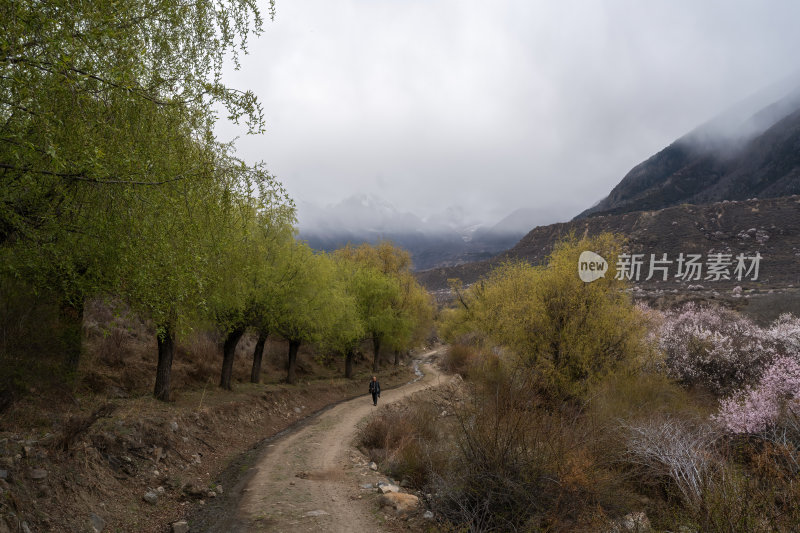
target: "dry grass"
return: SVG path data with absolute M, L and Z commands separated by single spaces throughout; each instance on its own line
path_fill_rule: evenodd
M 446 433 L 442 431 L 444 425 L 440 419 L 436 409 L 433 405 L 424 403 L 415 403 L 413 410 L 403 411 L 386 411 L 370 420 L 360 433 L 359 444 L 368 454 L 372 460 L 382 465 L 383 469 L 398 480 L 405 480 L 415 487 L 422 488 L 429 480 L 429 474 L 433 471 L 438 470 L 445 461 L 449 453 L 446 443 Z
M 464 344 L 454 344 L 449 347 L 441 364 L 444 369 L 448 372 L 461 375 L 466 378 L 470 370 L 476 363 L 479 356 L 478 351 L 471 346 Z

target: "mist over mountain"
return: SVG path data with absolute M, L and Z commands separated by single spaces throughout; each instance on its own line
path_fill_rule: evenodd
M 755 95 L 677 140 L 663 150 L 633 168 L 606 198 L 576 217 L 659 209 L 684 203 L 699 204 L 728 200 L 776 197 L 800 193 L 800 77 L 796 75 Z
M 577 216 L 576 220 L 590 216 L 617 214 L 639 211 L 653 211 L 683 204 L 701 205 L 724 201 L 741 201 L 753 198 L 771 198 L 800 194 L 800 72 L 752 96 L 680 138 L 663 150 L 633 168 L 605 199 Z M 426 218 L 398 210 L 389 202 L 373 195 L 357 194 L 330 206 L 299 203 L 299 235 L 314 248 L 329 251 L 350 243 L 375 242 L 386 238 L 411 251 L 416 270 L 449 267 L 488 260 L 513 247 L 533 229 L 563 221 L 566 217 L 556 211 L 528 208 L 518 209 L 494 224 L 483 223 L 465 208 L 458 206 L 443 207 L 441 211 Z
M 656 276 L 648 281 L 645 273 L 635 284 L 636 293 L 667 301 L 700 300 L 734 298 L 738 306 L 753 316 L 772 320 L 783 312 L 800 313 L 800 271 L 797 267 L 800 256 L 800 195 L 742 201 L 725 201 L 700 205 L 685 204 L 657 210 L 585 217 L 567 222 L 540 226 L 532 230 L 513 247 L 489 260 L 417 272 L 417 279 L 444 302 L 449 300 L 448 280 L 458 278 L 466 285 L 477 282 L 504 261 L 522 260 L 534 264 L 544 264 L 555 243 L 569 235 L 592 236 L 607 232 L 624 235 L 627 239 L 624 251 L 634 254 L 643 254 L 647 261 L 651 254 L 666 254 L 671 261 L 682 254 L 698 254 L 704 257 L 716 253 L 752 256 L 757 253 L 762 256 L 758 280 L 740 280 L 734 275 L 727 279 L 708 281 L 705 273 L 700 280 L 687 280 L 677 277 L 674 269 L 665 281 Z M 739 300 L 731 291 L 738 285 L 748 294 Z
M 433 268 L 417 274 L 418 279 L 429 289 L 447 297 L 448 279 L 457 278 L 468 284 L 476 282 L 504 260 L 524 260 L 538 265 L 544 261 L 556 242 L 569 234 L 588 235 L 611 232 L 627 236 L 626 251 L 645 254 L 666 253 L 672 258 L 684 253 L 708 254 L 722 252 L 733 255 L 760 253 L 764 259 L 762 275 L 748 284 L 734 278 L 708 287 L 706 297 L 716 298 L 718 292 L 740 285 L 765 297 L 742 301 L 760 313 L 773 318 L 782 311 L 799 312 L 796 289 L 800 282 L 797 265 L 800 254 L 800 84 L 799 75 L 751 97 L 685 135 L 631 170 L 605 199 L 566 223 L 539 224 L 507 250 L 487 260 L 445 268 Z M 667 280 L 637 283 L 637 288 L 659 294 L 691 293 L 703 287 L 673 278 Z
M 348 244 L 375 243 L 382 239 L 390 240 L 410 251 L 416 269 L 450 266 L 488 259 L 514 245 L 533 227 L 560 220 L 556 213 L 529 208 L 518 209 L 495 224 L 490 225 L 480 222 L 463 207 L 451 206 L 424 219 L 416 214 L 397 210 L 391 203 L 374 195 L 359 194 L 325 207 L 305 202 L 298 203 L 299 238 L 308 242 L 311 247 L 319 250 L 330 251 Z

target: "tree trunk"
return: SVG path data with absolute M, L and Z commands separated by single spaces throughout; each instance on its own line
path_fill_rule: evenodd
M 66 304 L 61 306 L 59 314 L 61 330 L 61 341 L 65 356 L 64 363 L 66 374 L 70 379 L 74 377 L 77 372 L 82 352 L 83 342 L 82 329 L 84 308 L 82 304 L 75 306 Z
M 154 390 L 154 395 L 158 400 L 165 401 L 169 401 L 170 397 L 170 381 L 174 350 L 174 340 L 171 326 L 163 326 L 164 331 L 162 335 L 157 335 L 158 351 L 158 360 L 156 374 L 156 380 Z
M 245 327 L 238 326 L 229 332 L 225 340 L 223 347 L 223 362 L 219 386 L 224 389 L 231 390 L 231 380 L 235 355 L 235 351 L 239 341 L 245 332 Z
M 395 366 L 399 365 L 400 357 L 400 350 L 395 350 L 394 355 L 394 366 Z
M 263 353 L 268 334 L 264 331 L 259 331 L 258 338 L 254 349 L 252 365 L 250 383 L 260 383 L 260 378 Z
M 379 368 L 379 357 L 381 341 L 382 340 L 380 336 L 377 335 L 373 337 L 374 356 L 373 365 L 373 372 L 378 372 Z
M 297 353 L 301 343 L 300 341 L 289 340 L 288 369 L 287 382 L 294 385 L 296 378 L 296 361 Z
M 353 362 L 355 355 L 354 350 L 351 349 L 346 352 L 345 369 L 345 378 L 352 378 L 353 372 Z

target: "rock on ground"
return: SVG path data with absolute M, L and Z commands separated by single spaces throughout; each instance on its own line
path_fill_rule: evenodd
M 382 484 L 378 486 L 378 491 L 382 494 L 392 493 L 392 492 L 396 493 L 400 492 L 400 488 L 396 485 L 390 484 Z
M 416 496 L 411 494 L 395 492 L 390 492 L 381 496 L 380 501 L 381 506 L 391 507 L 399 514 L 405 514 L 415 510 L 419 502 L 419 498 Z
M 35 468 L 31 470 L 29 474 L 30 479 L 39 481 L 47 478 L 48 474 L 47 470 Z
M 646 514 L 640 511 L 628 514 L 621 519 L 617 521 L 616 527 L 611 530 L 617 532 L 630 532 L 643 533 L 653 531 L 649 520 Z
M 106 523 L 104 519 L 95 513 L 91 513 L 89 516 L 90 527 L 93 533 L 102 533 L 106 525 Z

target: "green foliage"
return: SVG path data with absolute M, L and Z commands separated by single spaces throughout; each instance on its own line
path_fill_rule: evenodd
M 211 132 L 215 105 L 222 104 L 234 118 L 244 117 L 256 132 L 262 128 L 261 111 L 252 94 L 225 87 L 219 80 L 224 57 L 244 47 L 249 33 L 261 31 L 261 13 L 251 0 L 234 0 L 223 4 L 204 0 L 188 4 L 167 0 L 107 2 L 77 2 L 56 0 L 43 3 L 13 2 L 0 6 L 0 149 L 0 243 L 27 241 L 33 248 L 32 259 L 21 264 L 29 270 L 44 270 L 41 279 L 64 291 L 67 301 L 81 300 L 82 293 L 96 289 L 101 268 L 111 257 L 97 258 L 118 235 L 109 232 L 126 224 L 108 220 L 123 216 L 131 194 L 145 196 L 163 183 L 186 182 L 208 174 L 214 161 L 204 152 L 216 150 Z
M 224 331 L 245 322 L 255 297 L 252 283 L 277 240 L 287 240 L 294 220 L 294 207 L 279 184 L 260 165 L 248 166 L 232 155 L 232 146 L 219 143 L 212 132 L 218 109 L 225 109 L 234 122 L 245 121 L 253 134 L 263 131 L 263 113 L 252 92 L 235 90 L 221 83 L 222 63 L 245 51 L 248 36 L 260 33 L 264 20 L 254 0 L 198 1 L 187 4 L 170 0 L 79 2 L 55 0 L 42 3 L 14 2 L 0 5 L 0 255 L 9 274 L 52 296 L 61 308 L 73 308 L 79 317 L 86 298 L 111 293 L 155 322 L 162 341 L 211 316 Z
M 588 403 L 588 412 L 598 424 L 614 425 L 621 420 L 638 420 L 658 415 L 675 416 L 682 416 L 699 419 L 707 415 L 707 411 L 713 404 L 699 402 L 673 380 L 663 374 L 623 370 L 605 376 L 595 384 L 590 391 Z
M 55 0 L 43 3 L 23 2 L 4 3 L 0 9 L 0 135 L 0 244 L 15 244 L 15 267 L 22 275 L 62 292 L 64 301 L 78 307 L 86 295 L 106 290 L 116 281 L 108 278 L 107 267 L 118 259 L 117 242 L 128 237 L 144 203 L 164 201 L 164 197 L 230 170 L 217 157 L 228 149 L 216 143 L 211 132 L 217 104 L 227 108 L 233 119 L 243 117 L 256 132 L 262 129 L 261 110 L 252 94 L 225 87 L 219 80 L 224 57 L 243 49 L 249 33 L 261 31 L 261 14 L 253 1 L 241 0 L 219 3 L 203 0 L 189 4 L 166 0 L 107 2 L 76 2 Z M 165 193 L 166 184 L 176 185 Z
M 327 334 L 325 340 L 326 348 L 340 355 L 346 355 L 353 352 L 367 335 L 362 315 L 359 311 L 358 302 L 356 294 L 357 287 L 361 286 L 364 276 L 368 275 L 367 271 L 352 261 L 334 260 L 335 276 L 335 283 L 332 287 L 331 294 L 331 310 L 334 317 L 331 330 Z
M 480 342 L 504 346 L 518 357 L 519 362 L 539 375 L 555 399 L 584 394 L 588 384 L 644 349 L 644 320 L 623 290 L 624 284 L 614 278 L 613 268 L 602 278 L 592 283 L 583 283 L 577 275 L 578 257 L 583 250 L 591 250 L 605 257 L 616 257 L 621 243 L 609 234 L 587 239 L 570 237 L 556 245 L 545 266 L 534 266 L 521 262 L 504 264 L 492 271 L 486 280 L 477 283 L 465 291 L 457 292 L 456 308 L 444 314 L 442 330 L 449 341 L 470 334 Z
M 358 274 L 352 281 L 350 288 L 356 299 L 358 310 L 366 331 L 370 332 L 371 336 L 385 337 L 393 332 L 397 327 L 396 321 L 400 319 L 397 312 L 397 306 L 401 296 L 400 286 L 396 278 L 384 274 L 373 267 L 366 266 L 359 270 Z
M 349 272 L 347 290 L 356 300 L 359 315 L 369 336 L 373 338 L 378 338 L 392 349 L 403 350 L 424 339 L 429 332 L 432 323 L 433 307 L 429 294 L 417 283 L 410 270 L 411 262 L 408 252 L 385 241 L 375 246 L 364 244 L 357 247 L 347 246 L 333 253 L 336 258 Z
M 334 316 L 330 311 L 331 303 L 329 288 L 334 281 L 334 271 L 332 263 L 326 254 L 313 252 L 305 243 L 297 242 L 288 247 L 283 266 L 283 284 L 278 288 L 279 292 L 270 320 L 276 332 L 288 340 L 309 343 L 320 342 L 327 331 L 331 328 Z

